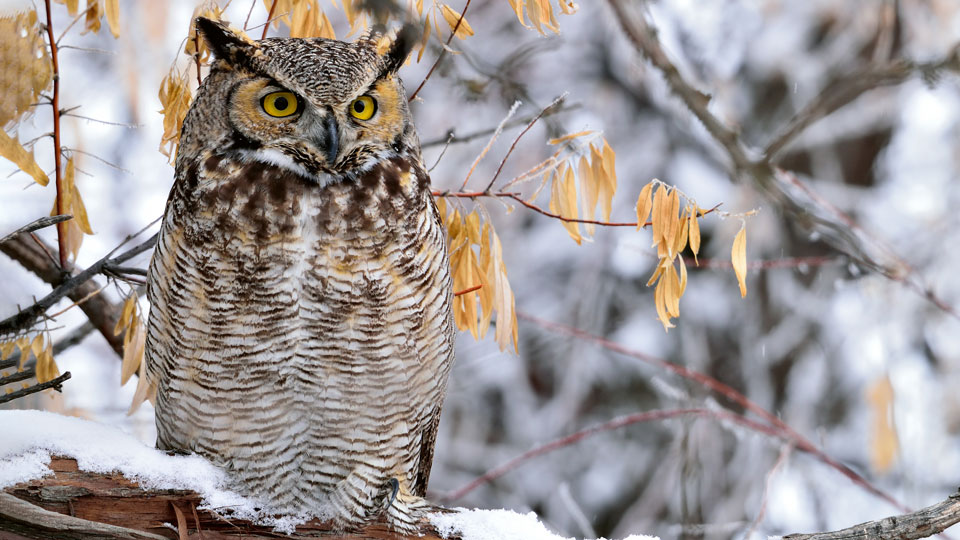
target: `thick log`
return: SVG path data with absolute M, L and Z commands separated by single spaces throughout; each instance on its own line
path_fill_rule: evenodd
M 321 537 L 345 540 L 375 539 L 380 540 L 441 540 L 427 523 L 419 536 L 405 536 L 391 531 L 382 523 L 372 523 L 360 530 L 344 534 L 334 531 L 329 523 L 315 520 L 299 526 L 294 534 L 288 535 L 274 532 L 269 528 L 257 526 L 245 521 L 225 518 L 211 511 L 198 509 L 200 498 L 195 492 L 177 490 L 146 490 L 118 474 L 100 474 L 80 471 L 74 459 L 54 457 L 49 465 L 55 474 L 6 488 L 0 495 L 0 540 L 41 539 L 62 540 L 110 539 L 147 540 L 170 539 L 181 540 L 194 539 L 213 540 L 229 538 L 260 539 L 288 538 L 293 540 Z

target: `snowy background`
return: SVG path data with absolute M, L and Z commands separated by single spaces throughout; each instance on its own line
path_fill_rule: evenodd
M 509 179 L 549 155 L 548 137 L 586 129 L 602 130 L 616 152 L 619 182 L 613 220 L 631 221 L 638 191 L 653 177 L 677 186 L 707 208 L 721 202 L 727 212 L 761 211 L 747 222 L 748 296 L 742 300 L 727 259 L 739 221 L 704 218 L 702 257 L 719 263 L 692 271 L 677 328 L 666 334 L 655 316 L 652 290 L 644 286 L 656 262 L 648 231 L 599 229 L 593 242 L 577 247 L 557 221 L 485 201 L 498 229 L 519 311 L 601 336 L 622 346 L 706 373 L 743 393 L 895 499 L 914 509 L 944 499 L 960 481 L 960 321 L 906 286 L 860 268 L 744 182 L 731 180 L 725 155 L 626 40 L 606 1 L 581 0 L 578 14 L 559 17 L 561 35 L 544 37 L 519 25 L 507 2 L 474 0 L 467 17 L 477 35 L 453 44 L 464 53 L 448 59 L 423 89 L 413 110 L 423 142 L 494 127 L 519 98 L 519 116 L 530 116 L 565 91 L 574 109 L 541 121 L 523 138 L 503 174 Z M 562 536 L 622 538 L 639 532 L 667 538 L 741 538 L 840 528 L 899 512 L 816 458 L 765 434 L 706 416 L 638 424 L 599 434 L 537 457 L 448 505 L 533 511 Z M 837 77 L 893 59 L 931 61 L 943 58 L 960 39 L 960 4 L 950 0 L 809 0 L 664 0 L 647 5 L 664 47 L 685 78 L 713 97 L 709 109 L 759 149 L 801 108 Z M 872 91 L 814 125 L 788 147 L 778 161 L 913 266 L 917 282 L 948 305 L 960 310 L 960 229 L 955 209 L 960 201 L 960 83 L 950 72 Z M 500 353 L 493 342 L 461 335 L 440 431 L 430 491 L 437 500 L 523 452 L 616 416 L 661 408 L 743 409 L 699 385 L 651 365 L 520 320 L 520 355 Z M 121 2 L 121 38 L 71 31 L 64 44 L 107 51 L 62 50 L 62 108 L 83 105 L 75 114 L 136 127 L 118 127 L 72 117 L 64 118 L 64 144 L 117 165 L 78 153 L 79 183 L 96 235 L 85 239 L 78 264 L 85 267 L 161 214 L 174 172 L 157 149 L 162 129 L 157 88 L 182 48 L 194 2 Z M 119 387 L 119 360 L 98 334 L 58 356 L 59 369 L 74 374 L 61 395 L 41 395 L 12 404 L 74 414 L 119 427 L 148 444 L 155 436 L 150 405 L 126 417 L 135 384 Z M 54 191 L 34 184 L 4 161 L 0 167 L 0 235 L 50 212 Z M 890 468 L 874 467 L 876 409 L 867 395 L 888 377 L 893 389 L 892 419 L 898 452 Z M 10 260 L 0 256 L 0 318 L 50 289 Z M 487 139 L 451 146 L 431 175 L 437 189 L 456 189 Z M 520 128 L 508 131 L 474 173 L 478 187 L 485 185 Z M 438 52 L 434 46 L 420 63 L 403 68 L 408 92 L 419 84 Z M 42 109 L 21 128 L 21 141 L 49 130 L 49 113 Z M 51 323 L 62 333 L 84 322 L 75 308 Z M 235 0 L 226 17 L 241 26 L 250 3 Z M 40 142 L 35 150 L 42 167 L 52 169 L 50 143 Z M 423 149 L 428 165 L 438 158 L 442 144 Z M 70 22 L 62 6 L 56 6 L 55 29 Z M 328 10 L 340 37 L 346 32 L 340 13 Z M 810 265 L 783 260 L 803 257 L 828 257 Z M 104 291 L 117 300 L 130 289 L 123 285 Z M 258 4 L 250 24 L 262 24 L 266 14 Z

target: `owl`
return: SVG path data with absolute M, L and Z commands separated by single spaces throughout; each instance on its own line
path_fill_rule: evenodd
M 202 455 L 226 470 L 238 490 L 259 500 L 264 514 L 329 519 L 344 530 L 378 517 L 400 531 L 414 531 L 430 507 L 424 499 L 445 389 L 454 353 L 453 296 L 444 228 L 432 198 L 416 132 L 397 73 L 416 38 L 405 31 L 384 45 L 375 34 L 351 43 L 325 39 L 251 39 L 221 23 L 199 17 L 195 24 L 216 58 L 184 120 L 172 187 L 148 277 L 150 308 L 146 349 L 147 377 L 156 387 L 157 448 Z

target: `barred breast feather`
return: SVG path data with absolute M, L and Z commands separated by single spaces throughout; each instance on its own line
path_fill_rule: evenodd
M 429 190 L 429 180 L 417 158 L 400 155 L 384 159 L 365 172 L 322 184 L 275 165 L 209 153 L 178 171 L 149 273 L 150 316 L 147 341 L 148 376 L 158 385 L 157 408 L 158 446 L 162 449 L 195 452 L 226 468 L 242 490 L 259 498 L 268 512 L 330 518 L 343 525 L 355 524 L 385 509 L 394 527 L 412 529 L 426 489 L 440 409 L 453 354 L 452 290 L 443 228 Z

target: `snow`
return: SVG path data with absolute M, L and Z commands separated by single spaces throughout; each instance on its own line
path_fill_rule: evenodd
M 80 470 L 97 473 L 118 472 L 147 489 L 182 489 L 195 491 L 203 498 L 200 508 L 226 512 L 234 517 L 273 527 L 281 532 L 292 532 L 294 526 L 307 520 L 294 517 L 277 518 L 263 515 L 255 509 L 261 505 L 254 499 L 242 496 L 230 490 L 226 474 L 200 456 L 172 456 L 142 443 L 134 437 L 115 428 L 79 418 L 38 411 L 23 410 L 19 411 L 0 411 L 0 424 L 4 429 L 4 437 L 0 441 L 0 489 L 53 474 L 48 465 L 52 455 L 75 458 Z
M 498 540 L 513 539 L 536 540 L 570 540 L 551 532 L 541 523 L 534 512 L 523 514 L 504 509 L 494 510 L 469 509 L 459 508 L 452 513 L 440 513 L 431 515 L 431 521 L 443 538 L 449 538 L 454 535 L 458 535 L 464 540 Z M 659 540 L 654 537 L 642 535 L 631 535 L 623 540 Z
M 0 423 L 4 428 L 4 437 L 0 442 L 0 489 L 53 474 L 48 465 L 52 455 L 75 458 L 80 470 L 95 473 L 119 473 L 146 489 L 182 489 L 196 491 L 202 498 L 201 508 L 229 512 L 231 516 L 270 526 L 281 532 L 293 532 L 295 526 L 307 519 L 293 517 L 279 518 L 261 515 L 256 509 L 260 504 L 254 499 L 242 496 L 230 490 L 226 473 L 198 455 L 172 456 L 142 443 L 134 437 L 115 428 L 87 420 L 43 411 L 0 411 Z M 563 538 L 548 531 L 533 512 L 524 515 L 506 510 L 479 510 L 457 509 L 454 513 L 432 514 L 431 519 L 444 538 L 457 533 L 464 540 L 504 540 L 518 538 L 529 540 L 558 540 Z M 654 537 L 633 535 L 623 540 L 650 540 Z

